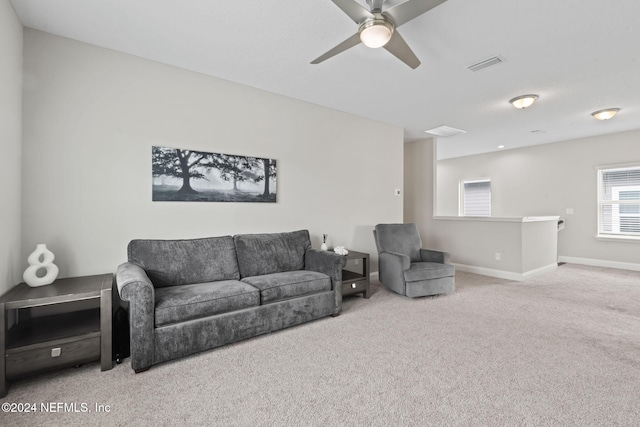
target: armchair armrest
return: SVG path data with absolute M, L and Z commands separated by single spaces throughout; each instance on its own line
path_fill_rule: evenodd
M 435 262 L 445 264 L 450 264 L 450 254 L 447 252 L 437 251 L 425 249 L 420 249 L 420 254 L 422 262 Z
M 143 268 L 133 263 L 128 262 L 120 265 L 116 273 L 116 281 L 117 289 L 121 299 L 129 302 L 130 341 L 131 351 L 131 366 L 137 373 L 153 365 L 154 345 L 155 306 L 154 287 Z
M 405 286 L 404 271 L 409 269 L 411 264 L 409 256 L 400 253 L 392 252 L 383 252 L 379 254 L 379 279 L 385 286 L 403 295 L 405 294 Z
M 335 310 L 334 315 L 338 315 L 341 311 L 342 303 L 342 270 L 346 263 L 346 258 L 333 252 L 310 249 L 305 252 L 305 270 L 315 271 L 325 274 L 331 278 L 332 285 L 335 295 Z

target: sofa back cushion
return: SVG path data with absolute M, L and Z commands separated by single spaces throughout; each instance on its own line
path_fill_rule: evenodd
M 305 252 L 311 248 L 311 244 L 308 229 L 293 232 L 262 234 L 247 234 L 234 236 L 240 274 L 241 278 L 304 269 Z
M 239 280 L 239 273 L 234 243 L 232 236 L 182 240 L 132 240 L 128 246 L 128 261 L 140 265 L 145 271 L 155 287 L 161 287 L 209 282 L 224 280 Z

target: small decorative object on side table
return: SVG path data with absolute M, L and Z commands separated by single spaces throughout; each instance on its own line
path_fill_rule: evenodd
M 7 392 L 6 380 L 25 376 L 58 368 L 72 366 L 100 359 L 102 371 L 112 369 L 112 274 L 100 275 L 55 280 L 51 285 L 40 287 L 31 287 L 24 283 L 17 285 L 0 298 L 0 371 L 2 375 L 0 379 L 0 396 L 5 396 Z M 33 315 L 32 310 L 41 310 L 40 315 Z M 13 325 L 7 325 L 8 319 L 13 320 Z M 13 312 L 10 318 L 8 312 Z
M 34 287 L 48 285 L 54 282 L 58 275 L 59 271 L 58 267 L 53 262 L 55 258 L 54 254 L 49 250 L 47 248 L 45 244 L 38 244 L 33 252 L 29 255 L 28 260 L 29 267 L 24 271 L 23 280 L 30 286 Z M 37 275 L 40 270 L 45 270 L 45 274 L 41 276 Z
M 357 264 L 361 262 L 361 272 L 354 272 L 349 270 L 343 269 L 342 274 L 342 292 L 343 296 L 363 293 L 364 298 L 368 299 L 370 296 L 370 281 L 369 277 L 370 271 L 369 254 L 351 250 L 345 256 L 347 261 L 352 260 Z

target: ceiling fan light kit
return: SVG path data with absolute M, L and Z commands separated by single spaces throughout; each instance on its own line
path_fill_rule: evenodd
M 380 48 L 387 44 L 391 38 L 394 30 L 394 26 L 380 15 L 380 18 L 376 17 L 375 19 L 368 20 L 361 24 L 359 31 L 360 39 L 364 45 L 370 48 Z

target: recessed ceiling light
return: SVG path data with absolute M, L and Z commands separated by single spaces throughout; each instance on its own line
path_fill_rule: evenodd
M 524 95 L 514 98 L 509 101 L 513 106 L 519 109 L 524 109 L 530 106 L 538 99 L 538 95 L 532 94 L 527 94 L 529 95 Z
M 496 148 L 501 149 L 505 148 L 505 146 L 504 145 L 500 145 Z
M 443 137 L 449 137 L 457 135 L 466 133 L 466 131 L 458 129 L 443 125 L 438 127 L 427 130 L 425 132 L 436 136 Z
M 594 117 L 599 120 L 606 120 L 610 119 L 616 115 L 620 110 L 620 108 L 608 108 L 610 109 L 605 109 L 596 111 L 590 114 Z

